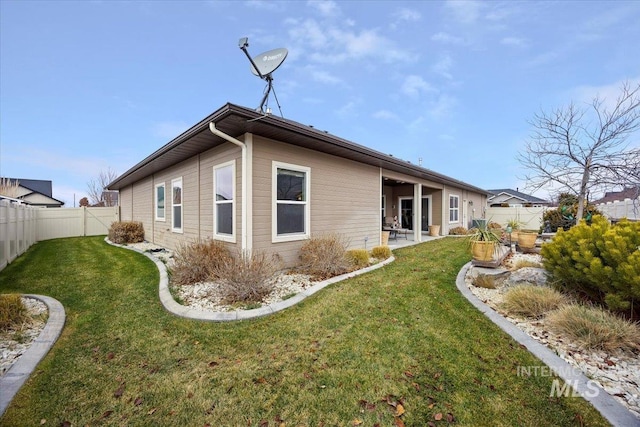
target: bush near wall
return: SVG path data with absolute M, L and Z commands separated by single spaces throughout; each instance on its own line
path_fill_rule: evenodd
M 144 241 L 144 230 L 142 222 L 130 221 L 113 222 L 109 228 L 108 235 L 109 240 L 117 244 L 137 243 Z
M 606 305 L 610 310 L 627 312 L 633 318 L 635 312 L 640 311 L 634 305 L 640 303 L 640 223 L 624 220 L 613 226 L 602 216 L 594 216 L 590 225 L 583 221 L 567 231 L 559 230 L 553 241 L 542 246 L 541 253 L 544 260 L 544 267 L 550 273 L 553 284 L 568 292 L 576 292 L 588 297 L 593 302 Z

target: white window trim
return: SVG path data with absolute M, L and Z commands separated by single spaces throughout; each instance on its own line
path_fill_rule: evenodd
M 154 215 L 155 221 L 166 222 L 166 212 L 167 202 L 166 185 L 163 181 L 163 183 L 155 185 L 154 190 Z M 164 200 L 163 213 L 163 217 L 158 217 L 158 194 L 157 192 L 159 187 L 163 187 L 164 191 Z
M 310 194 L 311 168 L 282 162 L 273 161 L 272 166 L 272 243 L 286 242 L 304 240 L 310 237 L 310 208 L 311 192 Z M 305 173 L 305 194 L 306 202 L 298 202 L 286 201 L 287 204 L 305 204 L 305 232 L 282 235 L 277 235 L 277 170 L 280 168 Z
M 449 197 L 449 203 L 448 207 L 449 215 L 449 224 L 453 224 L 461 222 L 460 221 L 460 196 L 458 195 L 450 194 Z M 458 202 L 457 204 L 457 208 L 452 208 L 451 205 L 451 200 L 452 198 L 456 198 Z M 457 219 L 452 221 L 451 218 L 451 213 L 452 211 L 456 211 L 457 215 Z
M 231 243 L 236 243 L 236 229 L 237 231 L 236 222 L 236 161 L 234 160 L 214 166 L 213 169 L 213 234 L 215 239 Z M 217 228 L 217 206 L 219 203 L 216 199 L 216 171 L 230 166 L 232 169 L 232 199 L 231 203 L 232 207 L 232 234 L 226 234 L 218 233 Z
M 183 233 L 184 223 L 184 189 L 182 177 L 171 180 L 171 194 L 170 192 L 171 199 L 171 228 L 172 232 L 177 233 Z M 179 183 L 179 187 L 181 188 L 181 202 L 179 205 L 181 209 L 181 227 L 179 228 L 174 227 L 174 206 L 173 199 L 174 201 L 173 195 L 173 191 L 174 187 L 176 187 L 175 183 Z

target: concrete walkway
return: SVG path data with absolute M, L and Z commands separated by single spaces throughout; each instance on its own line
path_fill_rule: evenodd
M 50 297 L 39 295 L 25 294 L 22 296 L 39 300 L 46 304 L 48 309 L 48 318 L 45 326 L 39 335 L 32 344 L 18 360 L 11 367 L 0 380 L 0 417 L 3 415 L 13 398 L 35 369 L 38 363 L 43 359 L 60 335 L 65 323 L 66 316 L 64 308 L 60 302 Z
M 640 420 L 636 417 L 623 405 L 578 370 L 562 359 L 547 347 L 543 345 L 486 305 L 473 294 L 465 282 L 465 277 L 469 268 L 471 267 L 471 263 L 467 263 L 457 275 L 456 285 L 460 292 L 480 311 L 503 330 L 549 367 L 551 371 L 561 378 L 575 390 L 577 394 L 592 404 L 614 427 L 635 427 L 640 426 Z

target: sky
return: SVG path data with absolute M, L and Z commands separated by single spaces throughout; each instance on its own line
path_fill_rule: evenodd
M 256 1 L 58 1 L 0 0 L 0 177 L 52 180 L 53 197 L 72 207 L 88 194 L 88 183 L 107 169 L 121 174 L 227 102 L 253 108 L 259 107 L 266 83 L 250 72 L 250 63 L 237 44 L 241 37 L 248 37 L 251 57 L 276 48 L 288 48 L 288 57 L 273 74 L 274 90 L 267 103 L 274 113 L 419 165 L 485 189 L 527 188 L 517 156 L 532 133 L 533 115 L 575 103 L 590 103 L 595 96 L 614 101 L 623 82 L 640 83 L 640 1 Z M 629 143 L 640 146 L 640 136 L 635 134 Z

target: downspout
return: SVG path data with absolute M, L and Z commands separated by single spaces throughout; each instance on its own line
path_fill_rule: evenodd
M 217 129 L 214 123 L 210 121 L 209 126 L 210 131 L 215 135 L 231 143 L 240 147 L 242 151 L 242 171 L 241 196 L 242 200 L 241 219 L 241 226 L 242 230 L 241 237 L 241 248 L 243 252 L 250 249 L 248 247 L 247 218 L 248 214 L 247 191 L 248 174 L 247 165 L 247 147 L 243 142 Z

